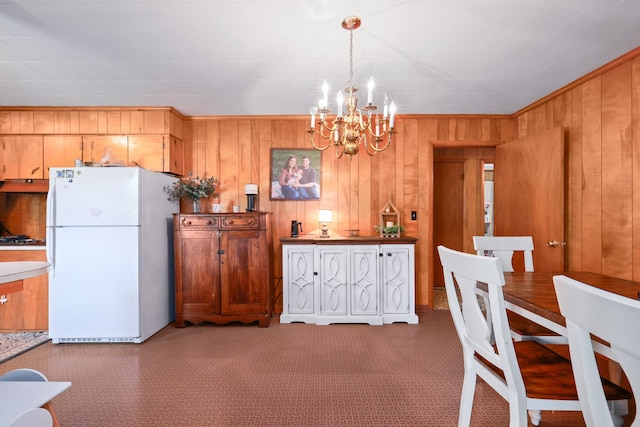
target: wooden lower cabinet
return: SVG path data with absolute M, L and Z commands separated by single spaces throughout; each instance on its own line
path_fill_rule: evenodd
M 175 279 L 176 325 L 183 328 L 187 323 L 213 322 L 224 323 L 235 321 L 247 323 L 258 322 L 260 326 L 268 326 L 273 309 L 272 292 L 273 275 L 270 230 L 270 214 L 261 212 L 252 213 L 196 214 L 174 214 L 174 245 Z
M 18 291 L 6 294 L 6 302 L 0 305 L 0 332 L 27 331 L 48 331 L 48 274 L 38 276 L 22 280 L 21 287 L 16 281 Z M 0 250 L 0 262 L 15 261 L 46 261 L 46 250 Z M 4 293 L 0 291 L 0 297 Z M 9 286 L 8 283 L 2 286 Z

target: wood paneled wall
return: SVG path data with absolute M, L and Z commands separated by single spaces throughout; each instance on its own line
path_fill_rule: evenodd
M 170 107 L 148 108 L 104 107 L 34 108 L 25 107 L 21 108 L 12 108 L 3 107 L 0 113 L 0 134 L 111 134 L 172 134 L 179 138 L 183 138 L 183 116 Z
M 416 253 L 417 286 L 415 299 L 419 310 L 433 305 L 432 285 L 433 171 L 433 147 L 473 147 L 474 155 L 484 147 L 492 147 L 513 136 L 512 120 L 508 117 L 480 116 L 476 117 L 406 116 L 397 119 L 397 132 L 393 145 L 387 150 L 371 158 L 362 152 L 350 160 L 346 158 L 337 159 L 331 149 L 323 152 L 321 178 L 323 199 L 316 201 L 270 201 L 270 148 L 312 148 L 307 139 L 308 117 L 240 118 L 193 118 L 185 121 L 185 152 L 192 155 L 185 160 L 185 170 L 201 176 L 214 176 L 220 180 L 221 200 L 228 212 L 235 203 L 245 207 L 244 183 L 255 183 L 259 185 L 259 208 L 273 213 L 273 238 L 275 277 L 282 277 L 281 249 L 279 239 L 290 234 L 291 219 L 302 221 L 305 232 L 310 233 L 319 228 L 317 214 L 319 209 L 333 209 L 334 220 L 330 225 L 331 232 L 346 235 L 345 230 L 359 229 L 362 236 L 374 235 L 373 227 L 378 223 L 379 211 L 390 196 L 393 202 L 402 213 L 401 222 L 406 228 L 404 234 L 419 237 Z M 417 210 L 417 221 L 411 221 L 410 213 Z M 276 310 L 281 308 L 282 300 L 276 302 Z M 478 215 L 474 210 L 469 216 Z
M 0 112 L 0 133 L 142 133 L 150 128 L 168 130 L 185 142 L 185 170 L 201 176 L 219 177 L 222 201 L 228 211 L 235 203 L 245 207 L 244 183 L 257 183 L 260 189 L 259 209 L 273 212 L 273 238 L 275 277 L 282 277 L 279 238 L 290 234 L 290 221 L 294 219 L 303 222 L 305 233 L 318 229 L 317 210 L 333 209 L 335 219 L 330 228 L 334 234 L 357 228 L 361 235 L 371 235 L 380 209 L 390 196 L 401 212 L 405 233 L 419 238 L 416 254 L 417 285 L 416 300 L 419 310 L 432 305 L 433 227 L 433 174 L 434 148 L 474 148 L 479 150 L 561 125 L 565 130 L 567 168 L 566 191 L 566 269 L 597 272 L 640 281 L 640 48 L 512 116 L 398 116 L 396 139 L 390 149 L 374 157 L 361 153 L 352 160 L 336 158 L 330 150 L 323 154 L 321 201 L 269 201 L 270 148 L 310 148 L 307 138 L 308 117 L 183 117 L 173 110 L 145 115 L 134 109 L 38 109 L 23 108 Z M 470 225 L 477 221 L 475 210 L 466 208 Z M 487 154 L 477 150 L 470 158 L 485 158 Z M 410 213 L 417 210 L 417 221 L 410 221 Z M 470 161 L 469 165 L 475 168 L 478 161 Z M 281 300 L 276 302 L 276 308 L 281 308 Z
M 546 98 L 532 108 L 515 114 L 516 137 L 528 136 L 559 125 L 564 127 L 566 148 L 566 196 L 565 200 L 566 234 L 566 269 L 595 272 L 626 279 L 640 280 L 640 58 L 637 50 L 630 57 L 615 62 L 558 94 Z

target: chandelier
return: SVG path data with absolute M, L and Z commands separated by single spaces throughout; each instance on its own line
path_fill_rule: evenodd
M 394 117 L 396 108 L 393 102 L 389 105 L 385 94 L 382 118 L 376 113 L 377 107 L 373 103 L 373 94 L 374 82 L 372 76 L 368 83 L 368 96 L 367 103 L 362 109 L 364 113 L 358 108 L 358 99 L 354 96 L 358 90 L 353 83 L 353 31 L 361 26 L 361 19 L 352 15 L 343 20 L 342 27 L 350 32 L 349 66 L 350 70 L 348 85 L 345 89 L 346 99 L 341 90 L 336 96 L 337 106 L 337 114 L 333 120 L 329 120 L 328 116 L 331 111 L 328 107 L 328 84 L 324 82 L 322 88 L 322 97 L 317 107 L 310 108 L 311 120 L 309 132 L 311 145 L 317 150 L 323 151 L 334 145 L 338 159 L 345 154 L 351 159 L 353 155 L 358 153 L 360 146 L 364 146 L 366 153 L 372 156 L 388 148 L 391 144 L 394 131 Z M 325 146 L 321 146 L 323 139 L 327 141 Z M 316 144 L 316 134 L 320 135 Z M 316 123 L 316 116 L 320 117 Z M 343 108 L 346 107 L 346 115 Z

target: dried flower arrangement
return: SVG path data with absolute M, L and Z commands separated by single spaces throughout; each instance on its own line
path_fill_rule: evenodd
M 208 198 L 212 196 L 215 198 L 219 197 L 219 193 L 215 193 L 219 181 L 213 177 L 208 178 L 192 177 L 190 173 L 188 177 L 182 178 L 173 184 L 164 187 L 164 191 L 169 195 L 168 199 L 172 201 L 177 201 L 183 198 L 188 198 L 195 202 L 203 198 Z

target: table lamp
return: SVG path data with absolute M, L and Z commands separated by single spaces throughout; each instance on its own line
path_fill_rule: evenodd
M 328 231 L 328 223 L 332 222 L 332 211 L 330 210 L 319 210 L 318 218 L 320 223 L 322 224 L 322 229 L 321 227 L 322 234 L 319 236 L 322 238 L 329 238 Z

